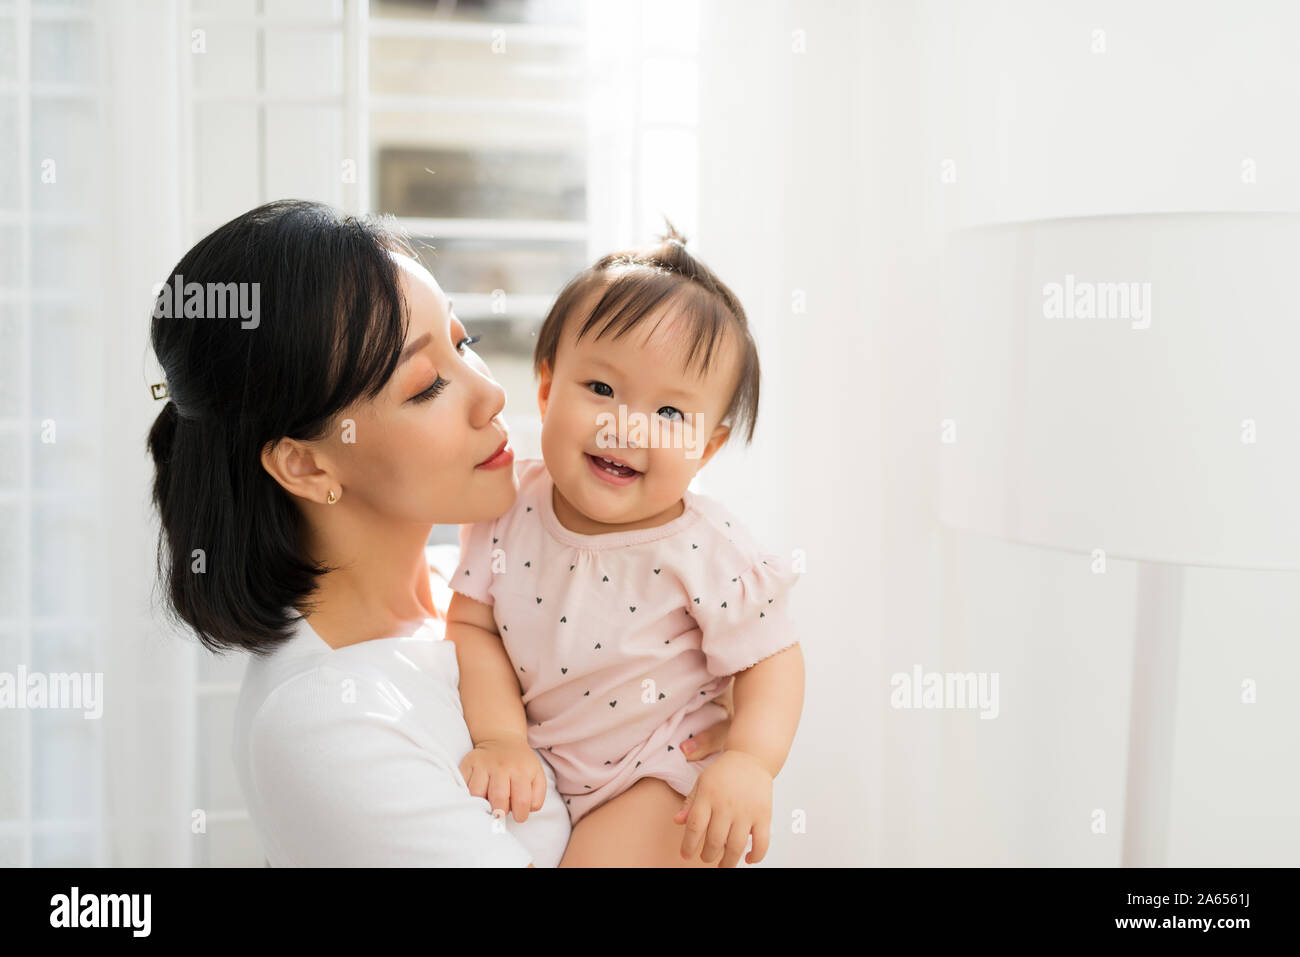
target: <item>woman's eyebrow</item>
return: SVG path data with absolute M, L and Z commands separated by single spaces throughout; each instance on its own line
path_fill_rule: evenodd
M 400 356 L 398 365 L 400 365 L 431 341 L 431 334 L 426 332 L 407 345 Z

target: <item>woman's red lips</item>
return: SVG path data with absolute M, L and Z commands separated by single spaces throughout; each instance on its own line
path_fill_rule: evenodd
M 513 451 L 508 448 L 508 438 L 501 443 L 501 444 L 495 452 L 482 462 L 477 465 L 476 468 L 494 469 L 508 465 L 513 461 Z

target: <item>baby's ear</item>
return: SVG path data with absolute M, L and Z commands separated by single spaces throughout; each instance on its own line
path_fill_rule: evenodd
M 730 426 L 720 423 L 714 430 L 701 455 L 697 471 L 702 468 L 711 458 L 726 442 L 730 433 Z
M 552 379 L 552 371 L 549 363 L 544 359 L 540 366 L 539 377 L 538 399 L 539 415 L 544 416 L 548 402 Z

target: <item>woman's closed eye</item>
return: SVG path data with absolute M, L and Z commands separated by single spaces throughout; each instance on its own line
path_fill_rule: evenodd
M 429 401 L 440 394 L 451 382 L 439 374 L 431 384 L 425 389 L 411 397 L 408 401 L 419 403 Z M 481 340 L 481 336 L 467 336 L 457 344 L 457 352 L 464 356 L 463 348 Z
M 418 403 L 429 401 L 439 395 L 449 383 L 450 380 L 444 379 L 441 375 L 437 375 L 433 383 L 428 387 L 410 398 L 408 401 Z

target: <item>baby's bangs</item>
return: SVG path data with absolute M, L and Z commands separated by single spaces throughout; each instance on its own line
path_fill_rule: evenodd
M 578 340 L 598 325 L 595 338 L 600 339 L 609 331 L 616 339 L 646 322 L 650 316 L 663 307 L 675 306 L 677 323 L 675 333 L 683 338 L 679 345 L 683 369 L 689 370 L 697 366 L 702 374 L 710 369 L 716 355 L 721 351 L 728 324 L 733 321 L 717 297 L 678 274 L 649 267 L 609 270 L 606 289 L 577 334 Z M 664 317 L 656 319 L 656 328 Z

